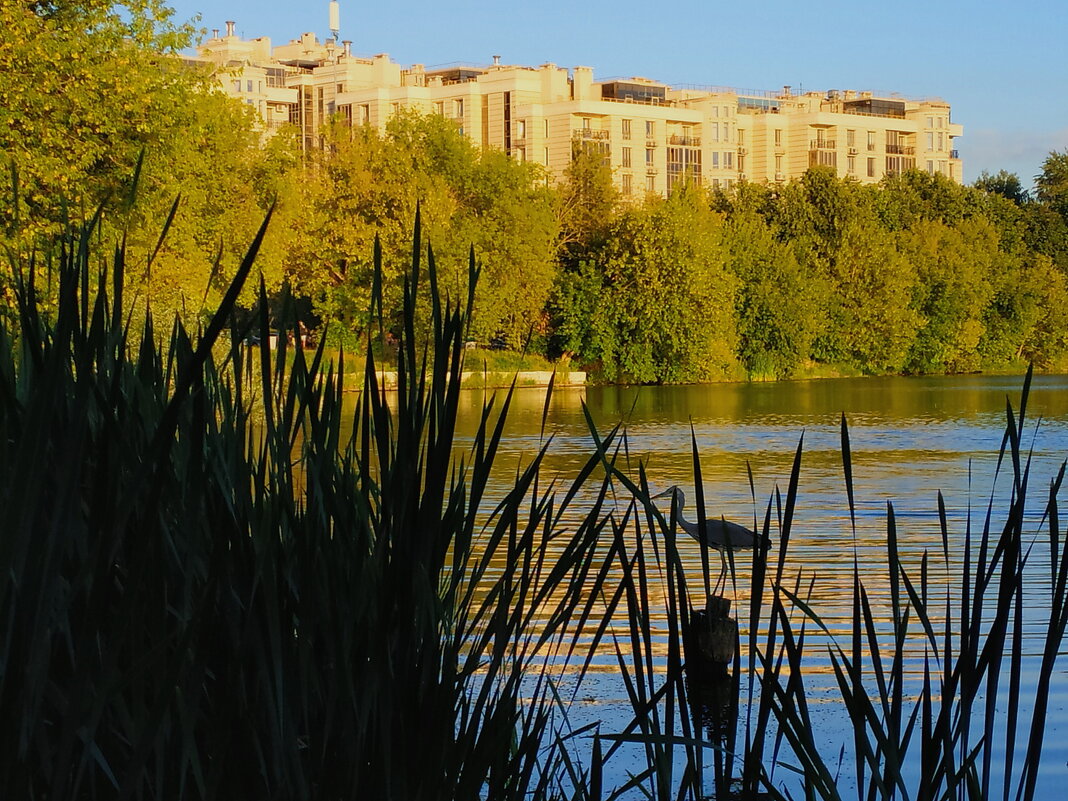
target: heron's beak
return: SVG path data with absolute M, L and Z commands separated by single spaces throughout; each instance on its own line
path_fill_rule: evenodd
M 662 492 L 650 497 L 653 499 L 659 498 L 666 497 L 674 493 L 676 488 L 672 486 Z

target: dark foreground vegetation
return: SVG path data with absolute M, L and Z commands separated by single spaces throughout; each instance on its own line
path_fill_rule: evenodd
M 239 328 L 233 312 L 268 228 L 265 222 L 210 319 L 195 333 L 178 321 L 162 331 L 124 295 L 127 247 L 103 243 L 96 219 L 57 238 L 48 251 L 10 257 L 17 314 L 0 325 L 0 785 L 10 798 L 297 799 L 605 799 L 629 792 L 656 799 L 769 795 L 837 799 L 839 744 L 818 738 L 810 720 L 804 680 L 805 648 L 823 625 L 788 557 L 802 452 L 800 445 L 785 495 L 771 498 L 762 524 L 775 549 L 731 565 L 736 582 L 751 582 L 733 691 L 728 720 L 710 740 L 683 670 L 682 634 L 709 586 L 683 574 L 675 523 L 655 509 L 642 467 L 628 464 L 620 428 L 602 435 L 590 420 L 591 455 L 575 477 L 547 480 L 539 469 L 549 441 L 520 466 L 504 499 L 492 509 L 482 500 L 509 405 L 507 393 L 488 402 L 470 451 L 458 454 L 454 440 L 461 362 L 479 275 L 471 260 L 462 292 L 446 300 L 434 257 L 421 247 L 418 216 L 410 271 L 404 276 L 397 392 L 380 390 L 371 343 L 355 412 L 343 413 L 340 365 L 325 364 L 322 355 L 242 345 L 249 326 L 266 324 L 269 303 L 261 283 L 253 320 Z M 1012 491 L 966 534 L 943 527 L 942 556 L 962 538 L 968 557 L 956 585 L 932 587 L 926 556 L 917 573 L 898 562 L 893 512 L 888 509 L 887 574 L 894 598 L 889 636 L 871 607 L 857 566 L 851 642 L 831 646 L 839 688 L 856 730 L 849 747 L 861 798 L 1032 799 L 1041 758 L 1045 704 L 1065 626 L 1068 541 L 1058 514 L 1059 477 L 1049 488 L 1045 535 L 1024 530 L 1023 508 L 1030 481 L 1020 442 L 1023 411 L 1009 415 L 1003 458 Z M 614 656 L 632 708 L 619 722 L 571 728 L 568 713 L 597 650 Z M 1024 656 L 1021 623 L 1029 560 L 1048 549 L 1051 616 L 1040 657 Z M 385 337 L 384 270 L 375 250 L 366 327 Z M 657 608 L 667 608 L 668 654 L 656 654 L 652 633 Z M 847 507 L 853 509 L 848 436 L 842 423 Z M 906 669 L 905 653 L 923 653 L 922 677 Z M 694 488 L 703 510 L 700 462 L 694 442 Z M 145 320 L 135 337 L 128 325 L 132 315 Z M 36 282 L 42 264 L 53 292 Z
M 60 233 L 68 211 L 105 207 L 102 230 L 127 235 L 129 291 L 149 295 L 158 314 L 178 313 L 192 327 L 204 308 L 217 309 L 268 206 L 275 205 L 275 223 L 263 241 L 258 260 L 276 324 L 282 285 L 289 281 L 305 326 L 352 346 L 360 340 L 373 284 L 372 241 L 378 235 L 384 252 L 382 295 L 387 331 L 402 335 L 403 289 L 416 204 L 441 258 L 440 288 L 454 298 L 464 292 L 468 249 L 472 246 L 484 276 L 469 314 L 472 340 L 573 361 L 607 381 L 682 382 L 841 373 L 928 373 L 1068 366 L 1068 153 L 1050 153 L 1032 197 L 1013 174 L 984 176 L 971 188 L 913 171 L 868 188 L 816 168 L 787 186 L 742 185 L 725 193 L 694 185 L 665 198 L 621 198 L 600 162 L 580 152 L 562 185 L 555 185 L 538 166 L 472 147 L 451 121 L 435 116 L 397 115 L 384 131 L 339 126 L 327 132 L 323 149 L 304 154 L 291 130 L 263 139 L 247 106 L 210 90 L 215 80 L 177 57 L 196 34 L 190 26 L 175 24 L 161 0 L 60 0 L 0 4 L 0 148 L 20 174 L 21 204 L 0 203 L 0 242 L 28 246 Z M 145 153 L 138 206 L 124 203 L 140 153 Z M 13 276 L 0 269 L 0 311 L 13 311 Z M 180 198 L 167 239 L 146 268 L 176 196 Z M 246 311 L 257 301 L 251 286 L 238 299 Z

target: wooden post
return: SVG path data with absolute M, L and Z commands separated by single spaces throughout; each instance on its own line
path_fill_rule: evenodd
M 684 639 L 687 672 L 692 679 L 703 682 L 721 682 L 729 677 L 729 666 L 733 663 L 737 649 L 738 635 L 737 621 L 729 617 L 731 600 L 720 596 L 711 596 L 705 610 L 692 610 L 688 635 Z

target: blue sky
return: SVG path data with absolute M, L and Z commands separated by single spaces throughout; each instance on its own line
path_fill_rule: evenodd
M 341 0 L 341 39 L 351 39 L 356 54 L 388 53 L 399 64 L 489 63 L 495 53 L 506 63 L 593 67 L 597 78 L 640 75 L 673 84 L 709 84 L 751 89 L 777 89 L 787 83 L 800 90 L 850 89 L 900 93 L 908 97 L 940 96 L 951 103 L 954 122 L 964 125 L 964 136 L 957 141 L 969 183 L 983 170 L 1016 172 L 1028 187 L 1049 151 L 1068 149 L 1068 4 L 1063 0 L 1019 0 L 1014 3 L 906 0 L 854 2 L 835 0 L 761 0 L 675 3 L 590 0 L 580 3 L 558 0 L 505 4 L 476 0 L 384 2 Z M 328 37 L 328 0 L 283 3 L 273 0 L 169 0 L 180 21 L 200 15 L 200 28 L 224 28 L 226 19 L 236 20 L 236 32 L 247 38 L 266 35 L 279 45 L 307 30 Z

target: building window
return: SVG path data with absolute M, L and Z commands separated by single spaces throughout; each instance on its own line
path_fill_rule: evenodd
M 774 143 L 776 147 L 780 147 L 782 144 L 782 129 L 774 129 Z
M 233 81 L 233 87 L 235 93 L 241 93 L 241 82 L 239 79 Z
M 370 122 L 369 117 L 369 104 L 362 104 L 359 106 L 358 119 L 359 124 L 367 124 Z
M 775 155 L 775 173 L 782 173 L 782 155 Z
M 933 174 L 935 170 L 935 163 L 931 160 L 927 160 L 926 165 L 928 174 Z
M 646 180 L 646 190 L 651 193 L 656 191 L 655 188 L 655 176 L 651 175 L 647 175 Z
M 856 171 L 856 157 L 852 155 L 847 155 L 847 168 L 848 174 L 853 175 Z
M 651 138 L 655 136 L 655 121 L 646 121 L 645 125 L 647 138 Z
M 549 122 L 548 120 L 544 120 L 544 136 L 547 140 L 549 137 Z
M 737 143 L 739 146 L 744 145 L 744 131 L 738 129 L 737 134 Z
M 654 158 L 655 150 L 652 148 L 646 148 L 646 166 L 653 166 L 654 162 Z
M 522 140 L 526 138 L 526 120 L 518 120 L 517 123 L 517 139 Z
M 632 195 L 632 176 L 629 174 L 624 174 L 622 177 L 622 193 L 627 196 Z
M 464 114 L 464 101 L 461 97 L 461 99 L 455 99 L 453 105 L 454 117 L 459 118 L 463 118 Z
M 723 153 L 723 163 L 725 168 L 729 169 L 733 169 L 734 153 L 729 151 Z
M 875 177 L 875 158 L 869 157 L 867 160 L 867 177 Z
M 926 144 L 927 150 L 934 150 L 934 134 L 929 131 L 926 134 Z
M 846 136 L 846 141 L 847 147 L 855 147 L 855 130 L 847 129 Z
M 590 119 L 586 117 L 582 117 L 582 130 L 590 130 Z
M 926 118 L 927 126 L 929 128 L 934 128 L 935 126 L 935 118 L 930 116 Z
M 544 151 L 544 163 L 547 167 L 549 164 L 549 148 L 545 146 Z
M 745 158 L 743 155 L 739 154 L 737 161 L 738 161 L 738 172 L 745 172 Z
M 720 153 L 714 150 L 711 154 L 711 165 L 710 165 L 712 169 L 718 169 L 720 165 L 719 158 Z
M 875 147 L 876 132 L 872 131 L 867 131 L 867 147 L 868 151 L 874 151 Z
M 247 80 L 247 84 L 246 88 L 248 93 L 252 93 L 253 91 L 253 81 L 251 80 Z
M 436 101 L 435 104 L 435 112 L 439 115 L 444 116 L 444 101 Z
M 622 147 L 622 167 L 628 168 L 632 166 L 631 159 L 631 147 Z
M 938 132 L 938 150 L 943 152 L 944 148 L 944 135 L 942 132 Z
M 717 142 L 719 141 L 719 123 L 718 122 L 714 123 L 711 123 L 710 131 L 711 133 L 711 140 Z
M 625 140 L 631 140 L 631 119 L 622 119 L 622 138 Z

